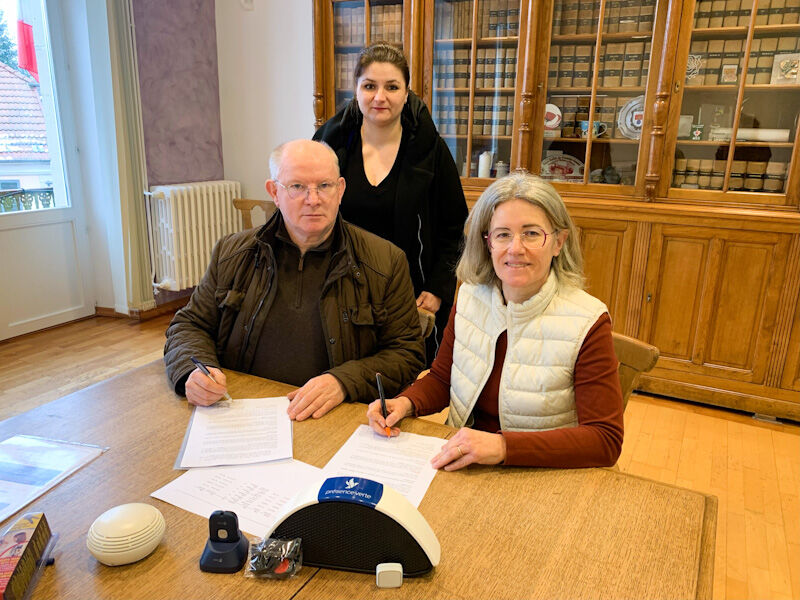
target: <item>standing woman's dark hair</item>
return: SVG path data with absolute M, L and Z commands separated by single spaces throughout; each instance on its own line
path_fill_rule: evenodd
M 358 81 L 365 69 L 371 64 L 375 62 L 391 64 L 395 66 L 402 74 L 407 88 L 410 88 L 410 72 L 407 60 L 401 49 L 394 45 L 386 42 L 374 42 L 361 50 L 359 54 L 354 73 L 354 85 L 358 86 Z
M 316 132 L 313 139 L 327 142 L 338 155 L 342 175 L 347 183 L 340 210 L 345 219 L 394 243 L 404 251 L 408 260 L 418 306 L 436 313 L 436 330 L 427 340 L 427 359 L 430 364 L 438 348 L 453 300 L 456 282 L 454 269 L 458 258 L 467 209 L 458 171 L 448 147 L 439 135 L 426 105 L 409 89 L 410 75 L 408 63 L 401 49 L 389 43 L 377 41 L 364 48 L 359 54 L 354 73 L 355 94 L 353 101 L 341 109 Z

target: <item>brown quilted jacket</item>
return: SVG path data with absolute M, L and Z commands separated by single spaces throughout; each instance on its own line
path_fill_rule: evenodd
M 394 395 L 415 379 L 424 365 L 424 349 L 406 256 L 396 246 L 337 217 L 332 260 L 320 303 L 330 368 L 327 372 L 335 376 L 343 384 L 349 401 L 370 402 L 378 396 L 374 374 L 381 371 L 387 394 Z M 166 332 L 165 359 L 167 375 L 178 394 L 183 394 L 185 381 L 194 367 L 189 357 L 194 356 L 207 364 L 247 372 L 251 369 L 259 335 L 275 295 L 273 242 L 283 217 L 277 212 L 262 228 L 248 230 L 223 237 L 214 247 L 209 267 L 187 305 L 176 314 Z M 291 331 L 276 343 L 287 344 L 287 360 L 297 360 L 291 353 Z M 239 311 L 245 311 L 244 328 L 234 327 Z

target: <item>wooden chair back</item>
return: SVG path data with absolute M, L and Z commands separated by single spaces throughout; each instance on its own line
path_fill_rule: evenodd
M 235 198 L 233 202 L 234 207 L 240 211 L 242 217 L 243 229 L 249 229 L 253 227 L 252 220 L 252 216 L 251 212 L 253 208 L 258 207 L 264 212 L 267 221 L 275 211 L 276 207 L 273 201 L 269 200 L 264 200 Z
M 641 374 L 650 371 L 655 365 L 659 356 L 659 351 L 656 347 L 636 339 L 615 332 L 612 333 L 614 348 L 619 364 L 618 369 L 623 397 L 623 408 L 627 406 L 628 399 L 638 383 Z
M 434 329 L 435 321 L 435 314 L 423 308 L 419 307 L 418 308 L 420 323 L 423 338 L 430 336 Z

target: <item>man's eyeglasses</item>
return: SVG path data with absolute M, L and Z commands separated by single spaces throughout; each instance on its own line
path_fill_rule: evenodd
M 287 186 L 276 180 L 275 179 L 275 183 L 283 188 L 288 194 L 291 199 L 303 199 L 307 197 L 311 190 L 315 190 L 319 197 L 324 198 L 330 198 L 337 192 L 339 185 L 339 181 L 325 181 L 321 182 L 315 186 L 309 186 L 298 183 L 294 183 Z
M 490 249 L 496 249 L 501 250 L 506 249 L 511 246 L 516 235 L 519 235 L 523 246 L 528 249 L 533 250 L 542 248 L 546 243 L 547 237 L 551 236 L 559 231 L 557 229 L 552 232 L 548 233 L 539 227 L 531 227 L 525 229 L 518 234 L 514 233 L 507 229 L 503 228 L 494 229 L 483 236 L 488 242 Z

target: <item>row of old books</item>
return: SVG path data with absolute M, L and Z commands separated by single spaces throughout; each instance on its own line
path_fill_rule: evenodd
M 634 87 L 646 85 L 649 69 L 651 42 L 605 43 L 599 63 L 598 85 L 602 87 Z M 548 87 L 589 87 L 592 82 L 594 45 L 563 45 L 551 47 L 548 71 Z
M 480 48 L 476 50 L 475 83 L 476 88 L 514 88 L 517 71 L 517 48 L 501 48 Z M 456 49 L 454 50 L 437 50 L 434 54 L 434 85 L 438 88 L 465 88 L 469 86 L 470 68 L 470 49 Z
M 370 30 L 371 36 L 371 41 L 384 41 L 402 45 L 402 36 L 403 8 L 402 4 L 392 4 L 390 5 L 375 5 L 371 7 L 371 26 Z
M 686 76 L 687 86 L 702 85 L 737 84 L 746 41 L 740 39 L 693 40 L 690 47 L 689 67 Z M 776 55 L 794 52 L 800 48 L 800 38 L 793 36 L 773 37 L 753 38 L 751 45 L 751 50 L 745 84 L 772 84 L 773 66 Z
M 514 111 L 514 99 L 511 94 L 501 96 L 475 96 L 472 116 L 473 130 L 473 136 L 491 136 L 495 137 L 512 135 Z M 469 97 L 465 95 L 439 96 L 434 99 L 434 117 L 440 135 L 467 135 L 469 120 Z
M 552 96 L 550 102 L 558 107 L 562 113 L 561 130 L 561 138 L 581 137 L 580 122 L 589 120 L 590 103 L 591 99 L 589 96 Z M 618 116 L 623 107 L 635 98 L 631 96 L 620 97 L 598 96 L 595 101 L 595 113 L 594 120 L 605 124 L 607 128 L 601 138 L 626 138 L 617 126 Z
M 699 0 L 696 5 L 694 27 L 699 28 L 709 28 L 745 26 L 749 25 L 751 13 L 755 0 Z M 793 24 L 800 22 L 800 0 L 759 0 L 757 10 L 755 24 L 760 25 Z
M 344 53 L 335 53 L 335 74 L 335 88 L 340 90 L 345 89 L 354 90 L 355 84 L 353 77 L 357 63 L 358 58 L 358 54 L 353 52 L 348 52 Z
M 481 0 L 479 7 L 480 38 L 512 37 L 519 35 L 520 0 Z M 448 0 L 436 3 L 434 18 L 434 33 L 436 39 L 463 39 L 472 37 L 473 7 L 473 0 Z
M 610 33 L 623 32 L 651 32 L 653 28 L 656 0 L 606 0 L 603 31 Z M 553 16 L 553 34 L 587 34 L 596 32 L 600 16 L 600 0 L 588 1 L 580 0 L 555 0 Z
M 334 3 L 334 39 L 336 44 L 363 44 L 365 41 L 365 12 L 363 7 L 356 7 L 338 6 Z
M 517 36 L 519 32 L 520 0 L 483 0 L 480 5 L 481 13 L 481 29 L 480 33 L 482 38 L 490 38 L 512 36 Z

